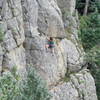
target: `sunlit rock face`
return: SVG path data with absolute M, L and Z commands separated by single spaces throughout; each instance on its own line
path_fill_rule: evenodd
M 21 1 L 22 0 L 0 0 L 0 31 L 4 33 L 3 40 L 4 41 L 0 43 L 1 47 L 0 45 L 0 67 L 1 71 L 6 69 L 9 70 L 15 66 L 17 66 L 19 72 L 21 72 L 20 75 L 23 72 L 25 72 L 26 61 L 25 56 L 25 49 L 23 47 L 23 43 L 25 39 L 23 24 L 22 8 Z
M 0 0 L 0 28 L 1 30 L 4 34 L 3 40 L 0 44 L 0 73 L 4 70 L 10 70 L 15 66 L 17 66 L 18 71 L 20 75 L 24 75 L 26 67 L 29 66 L 35 67 L 38 72 L 41 76 L 43 78 L 47 81 L 48 87 L 52 96 L 51 100 L 97 100 L 94 81 L 92 77 L 88 71 L 82 69 L 82 65 L 84 64 L 83 57 L 84 53 L 83 49 L 79 42 L 77 32 L 78 34 L 78 29 L 79 25 L 77 13 L 75 10 L 75 0 L 22 0 Z M 53 56 L 49 49 L 46 51 L 45 45 L 47 44 L 47 40 L 50 36 L 54 38 L 55 45 L 54 50 L 54 54 Z M 68 72 L 72 73 L 68 81 L 65 81 L 66 75 L 70 73 Z M 64 14 L 63 12 L 64 9 Z
M 83 70 L 78 73 L 74 75 L 71 75 L 70 80 L 69 82 L 63 82 L 58 84 L 58 85 L 51 89 L 51 93 L 53 94 L 53 98 L 50 100 L 97 100 L 97 97 L 95 93 L 96 93 L 95 88 L 94 80 L 90 73 L 89 74 L 87 70 Z

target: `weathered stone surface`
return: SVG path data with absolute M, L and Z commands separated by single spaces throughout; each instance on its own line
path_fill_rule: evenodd
M 14 38 L 17 44 L 18 45 L 22 44 L 25 38 L 24 33 L 23 27 L 21 26 L 19 26 L 21 25 L 17 23 L 20 21 L 21 22 L 23 21 L 19 20 L 15 17 L 7 21 L 8 29 L 12 31 L 13 38 Z M 23 25 L 23 24 L 22 23 L 22 25 Z M 20 30 L 20 28 L 21 28 L 21 29 Z
M 1 43 L 0 44 L 2 44 L 1 48 L 0 46 L 0 50 L 2 50 L 3 48 L 4 53 L 3 51 L 3 56 L 1 56 L 0 61 L 0 68 L 2 69 L 6 69 L 4 68 L 10 69 L 15 66 L 18 68 L 18 71 L 22 71 L 23 72 L 25 71 L 21 69 L 25 69 L 26 60 L 25 55 L 25 51 L 23 47 L 22 46 L 23 43 L 25 39 L 23 24 L 22 10 L 21 1 L 22 0 L 0 0 L 0 17 L 1 15 L 0 22 L 0 29 L 1 29 L 0 31 L 4 33 L 3 40 L 3 42 Z M 2 54 L 0 51 L 0 55 L 2 55 Z
M 63 60 L 63 56 L 61 51 L 60 51 L 58 46 L 55 44 L 54 56 L 51 54 L 49 49 L 46 53 L 45 44 L 46 46 L 46 37 L 47 35 L 55 37 L 63 37 L 60 35 L 64 35 L 64 30 L 63 23 L 61 17 L 61 15 L 59 14 L 58 13 L 56 9 L 58 9 L 59 13 L 60 13 L 61 13 L 58 7 L 56 2 L 52 0 L 51 1 L 39 0 L 36 2 L 35 0 L 31 1 L 27 0 L 27 3 L 25 0 L 23 3 L 23 14 L 30 16 L 24 20 L 24 21 L 26 28 L 25 27 L 26 40 L 25 45 L 26 43 L 25 49 L 26 47 L 26 52 L 27 64 L 30 64 L 36 67 L 39 72 L 44 76 L 45 76 L 47 81 L 49 85 L 54 84 L 62 77 L 64 77 L 64 76 L 66 72 L 67 65 L 65 61 Z M 32 7 L 32 8 L 30 12 L 30 7 Z M 35 14 L 34 12 L 34 8 L 36 8 L 35 10 Z M 47 26 L 48 26 L 46 30 L 45 27 Z M 31 6 L 26 6 L 29 4 Z M 36 15 L 38 17 L 33 17 Z M 31 26 L 26 26 L 29 24 Z M 25 11 L 26 8 L 27 14 Z M 45 20 L 47 19 L 47 23 Z M 42 22 L 39 21 L 41 20 Z M 32 29 L 33 31 L 30 30 Z M 32 28 L 33 26 L 33 30 Z M 31 12 L 31 15 L 30 13 Z M 44 23 L 45 22 L 45 25 Z M 47 31 L 48 30 L 50 31 Z M 38 31 L 40 32 L 37 32 Z M 54 32 L 55 31 L 57 32 Z
M 0 21 L 0 31 L 2 32 L 6 32 L 7 30 L 7 25 L 6 21 Z
M 54 87 L 51 91 L 52 96 L 53 94 L 53 98 L 50 100 L 79 100 L 78 97 L 78 92 L 75 88 L 73 84 L 71 82 L 65 83 L 67 82 L 60 84 L 56 87 Z
M 12 70 L 10 69 L 16 66 L 18 71 L 18 72 L 22 72 L 19 74 L 25 73 L 23 71 L 25 70 L 26 62 L 25 51 L 23 47 L 21 46 L 18 48 L 16 48 L 12 50 L 11 51 L 6 53 L 4 56 L 3 61 L 3 69 L 7 69 Z
M 59 50 L 59 46 L 58 48 L 56 44 L 55 46 L 54 55 L 54 57 L 51 53 L 49 49 L 46 52 L 45 46 L 46 40 L 45 42 L 45 37 L 36 37 L 32 38 L 27 38 L 26 41 L 26 46 L 27 54 L 26 59 L 27 57 L 27 63 L 31 64 L 32 65 L 37 68 L 37 70 L 45 76 L 46 76 L 46 81 L 47 79 L 48 84 L 55 84 L 62 76 L 63 78 L 66 72 L 67 65 L 63 58 L 62 52 Z
M 71 14 L 72 15 L 73 14 L 75 10 L 76 0 L 69 0 L 71 1 L 67 0 L 57 0 L 58 6 L 62 9 L 68 13 L 66 14 Z
M 61 16 L 61 12 L 57 5 L 57 4 L 54 0 L 48 1 L 50 0 L 44 1 L 46 0 L 38 0 L 39 9 L 38 14 L 39 14 L 38 19 L 38 29 L 41 34 L 44 34 L 48 36 L 57 37 L 65 37 L 66 36 L 64 31 L 63 24 Z
M 4 53 L 2 48 L 0 44 L 0 73 L 2 70 L 2 68 L 3 56 Z
M 10 52 L 12 50 L 17 47 L 16 43 L 13 37 L 11 30 L 8 30 L 5 35 L 4 40 L 4 46 L 6 50 Z
M 73 83 L 77 90 L 79 94 L 79 98 L 81 98 L 78 100 L 97 100 L 97 97 L 95 93 L 96 93 L 95 86 L 95 84 L 93 83 L 95 83 L 93 78 L 89 72 L 89 71 L 85 69 L 86 70 L 83 70 L 77 74 L 76 75 L 72 75 L 71 78 L 72 83 Z
M 48 25 L 47 30 L 50 30 L 49 33 L 45 29 L 42 31 L 40 31 L 41 27 L 45 28 L 47 24 L 49 23 L 45 23 L 44 25 L 40 24 L 40 20 L 45 22 L 46 18 L 44 17 L 47 16 L 47 18 L 53 27 L 54 27 L 54 24 L 51 22 L 54 22 L 56 24 L 54 19 L 50 19 L 53 18 L 49 15 L 52 14 L 52 16 L 55 16 L 56 20 L 60 21 L 61 22 L 60 24 L 59 22 L 60 26 L 58 25 L 58 27 L 54 28 L 56 30 L 60 29 L 60 27 L 61 26 L 63 30 L 60 31 L 63 32 L 64 35 L 64 28 L 63 28 L 61 16 L 54 8 L 49 4 L 53 4 L 51 3 L 55 1 L 52 0 L 52 2 L 47 1 L 45 2 L 44 0 L 36 2 L 35 0 L 33 1 L 31 1 L 23 2 L 24 11 L 26 8 L 27 12 L 26 14 L 25 10 L 23 13 L 27 16 L 28 14 L 29 18 L 28 20 L 28 18 L 24 20 L 26 26 L 29 22 L 30 27 L 29 25 L 26 29 L 25 27 L 26 39 L 26 45 L 27 63 L 34 65 L 32 66 L 36 65 L 40 67 L 40 69 L 44 69 L 42 73 L 45 74 L 46 71 L 47 73 L 47 79 L 49 84 L 53 84 L 57 82 L 62 76 L 63 78 L 66 72 L 67 66 L 67 53 L 68 53 L 65 48 L 62 50 L 60 50 L 60 46 L 59 45 L 57 46 L 56 44 L 54 56 L 53 58 L 49 51 L 49 53 L 46 53 L 45 47 L 46 41 L 45 43 L 46 39 L 45 37 L 46 36 L 42 37 L 37 36 L 37 37 L 32 34 L 36 33 L 35 34 L 38 32 L 34 31 L 34 32 L 30 30 L 31 28 L 32 23 L 30 22 L 34 21 L 33 27 L 36 31 L 36 25 L 38 28 L 38 30 L 42 36 L 43 34 L 45 35 L 49 34 L 50 36 L 51 32 L 50 31 L 52 31 L 53 33 L 53 28 L 49 29 L 51 27 L 49 26 Z M 31 12 L 30 9 L 29 9 L 31 6 L 36 7 L 35 13 L 34 13 L 37 17 L 37 13 L 38 13 L 38 21 L 35 17 L 31 17 L 35 15 L 32 14 L 29 14 L 31 13 L 29 12 L 33 13 L 34 9 L 33 11 L 31 8 Z M 78 50 L 77 52 L 75 45 L 73 48 L 74 51 L 74 47 L 76 51 L 75 54 L 76 55 L 78 54 Z M 74 62 L 73 65 L 74 66 L 73 68 L 77 66 L 75 61 L 76 61 L 76 58 Z M 57 34 L 53 34 L 57 36 L 54 37 L 61 37 L 60 34 L 56 35 Z M 57 5 L 55 5 L 56 9 L 58 9 Z M 28 3 L 30 5 L 27 8 Z M 62 44 L 64 43 L 67 44 L 64 41 Z M 50 72 L 49 66 L 51 69 L 51 70 Z M 76 57 L 78 59 L 79 57 L 80 56 Z M 53 71 L 52 69 L 56 69 L 54 70 Z M 56 3 L 52 3 L 54 4 L 56 4 Z M 45 67 L 45 68 L 42 67 L 46 66 Z M 50 6 L 49 8 L 47 7 Z M 48 12 L 51 11 L 50 13 Z M 46 14 L 49 13 L 48 15 Z M 58 43 L 59 44 L 61 41 Z M 75 57 L 74 55 L 74 57 L 73 60 Z M 73 57 L 69 58 L 70 59 Z M 61 70 L 58 69 L 60 68 Z M 41 23 L 43 23 L 42 21 Z M 59 33 L 58 31 L 57 33 Z M 81 67 L 80 65 L 79 67 Z
M 25 39 L 26 59 L 27 64 L 29 64 L 37 69 L 37 70 L 42 77 L 47 80 L 49 87 L 54 87 L 54 89 L 51 89 L 51 94 L 52 92 L 53 96 L 52 100 L 84 100 L 79 97 L 79 92 L 81 92 L 76 89 L 77 88 L 73 82 L 71 81 L 67 83 L 65 81 L 63 84 L 59 85 L 57 83 L 63 78 L 64 78 L 68 68 L 71 71 L 77 71 L 81 69 L 81 65 L 83 62 L 82 51 L 78 43 L 77 42 L 78 37 L 77 34 L 78 24 L 77 26 L 76 16 L 75 19 L 72 15 L 70 16 L 69 17 L 68 22 L 72 21 L 70 25 L 71 25 L 71 35 L 69 40 L 65 39 L 63 39 L 64 37 L 65 35 L 64 28 L 61 16 L 61 12 L 56 4 L 57 2 L 53 0 L 36 0 L 31 1 L 27 0 L 25 1 L 23 1 L 23 14 L 25 17 L 24 22 L 26 39 Z M 55 41 L 54 56 L 51 55 L 49 48 L 47 52 L 46 51 L 45 46 L 48 36 L 52 36 L 57 38 L 54 39 Z M 74 13 L 75 9 L 73 9 L 75 8 L 71 9 L 71 14 Z M 91 87 L 94 91 L 95 93 L 95 88 Z M 94 98 L 97 99 L 95 94 Z M 66 32 L 67 36 L 68 38 L 68 34 Z M 92 85 L 94 86 L 94 81 Z M 59 37 L 62 38 L 62 39 L 59 39 Z M 80 93 L 81 95 L 83 94 L 81 93 Z
M 51 92 L 53 96 L 54 97 L 50 100 L 97 100 L 97 97 L 95 93 L 96 93 L 95 88 L 94 80 L 89 72 L 88 72 L 84 70 L 85 71 L 82 71 L 74 75 L 71 75 L 71 80 L 69 82 L 65 82 L 57 85 L 57 86 L 52 89 L 51 88 Z
M 58 0 L 58 6 L 56 0 L 0 0 L 0 28 L 2 28 L 2 32 L 4 32 L 4 35 L 2 43 L 0 43 L 0 71 L 2 71 L 2 69 L 6 69 L 10 70 L 12 67 L 17 66 L 18 72 L 23 76 L 25 72 L 25 67 L 29 65 L 33 67 L 35 67 L 38 72 L 47 82 L 53 96 L 52 100 L 97 100 L 94 81 L 91 75 L 86 71 L 82 71 L 76 74 L 71 75 L 71 78 L 69 82 L 62 81 L 65 77 L 68 71 L 69 70 L 73 72 L 79 71 L 81 69 L 83 62 L 83 55 L 84 53 L 82 47 L 79 45 L 77 31 L 78 33 L 78 18 L 76 13 L 75 12 L 75 0 Z M 54 51 L 54 55 L 53 56 L 49 49 L 46 51 L 45 45 L 47 44 L 47 40 L 50 36 L 54 37 L 55 45 Z M 64 17 L 63 13 L 60 12 L 63 10 L 67 11 L 67 15 Z M 62 20 L 62 17 L 66 19 Z M 65 30 L 64 28 L 65 25 Z
M 29 37 L 33 37 L 38 35 L 40 33 L 37 31 L 38 25 L 37 27 L 38 13 L 38 5 L 36 1 L 37 0 L 22 0 L 22 5 L 23 13 L 24 17 L 23 15 L 24 23 L 24 25 L 25 35 Z
M 67 35 L 67 39 L 70 40 L 70 44 L 69 42 L 67 43 L 66 44 L 67 49 L 69 44 L 70 51 L 69 49 L 70 53 L 68 53 L 68 56 L 70 56 L 69 58 L 73 59 L 74 61 L 77 57 L 78 63 L 76 60 L 73 64 L 71 60 L 69 62 L 68 60 L 69 68 L 72 72 L 72 70 L 73 68 L 73 71 L 76 70 L 80 69 L 83 63 L 84 63 L 83 58 L 84 54 L 85 54 L 82 46 L 79 39 L 78 38 L 79 22 L 78 17 L 78 13 L 75 9 L 75 7 L 76 1 L 74 0 L 69 0 L 71 1 L 67 0 L 61 0 L 63 1 L 57 0 L 59 7 L 60 7 L 63 14 L 63 18 L 65 31 Z M 73 49 L 71 51 L 71 45 Z M 72 54 L 75 56 L 73 57 L 72 58 Z M 75 52 L 76 53 L 71 53 L 74 52 L 75 50 Z M 72 45 L 73 43 L 73 47 Z
M 77 48 L 74 43 L 69 40 L 65 39 L 63 39 L 59 45 L 60 48 L 65 49 L 62 51 L 64 51 L 63 55 L 64 55 L 65 58 L 66 56 L 67 61 L 66 62 L 69 70 L 72 71 L 77 71 L 82 68 L 81 67 L 81 66 L 83 62 L 83 56 L 81 56 L 78 50 L 77 49 Z M 65 54 L 66 54 L 67 55 L 65 55 Z

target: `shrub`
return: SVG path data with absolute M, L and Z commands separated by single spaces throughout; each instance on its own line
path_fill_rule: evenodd
M 45 81 L 42 80 L 37 74 L 35 70 L 35 69 L 30 67 L 30 69 L 29 67 L 27 71 L 28 71 L 27 79 L 24 81 L 23 96 L 23 100 L 50 100 L 50 96 L 47 87 L 46 89 L 46 85 Z
M 4 73 L 2 77 L 0 77 L 0 100 L 18 100 L 16 99 L 19 94 L 21 93 L 18 80 L 9 72 L 5 72 L 7 73 Z
M 14 68 L 12 71 L 13 72 L 5 72 L 0 78 L 0 100 L 50 100 L 50 96 L 48 90 L 46 86 L 46 84 L 37 74 L 35 70 L 35 69 L 30 67 L 28 70 L 27 77 L 27 78 L 22 80 L 16 72 Z

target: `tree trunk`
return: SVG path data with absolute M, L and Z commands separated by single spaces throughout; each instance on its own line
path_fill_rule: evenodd
M 88 11 L 89 3 L 90 0 L 86 0 L 84 11 L 84 15 L 87 15 Z

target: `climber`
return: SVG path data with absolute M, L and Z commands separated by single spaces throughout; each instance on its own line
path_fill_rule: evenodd
M 48 41 L 45 47 L 46 47 L 46 50 L 50 49 L 50 51 L 54 56 L 54 42 L 53 37 L 50 37 L 48 40 Z

